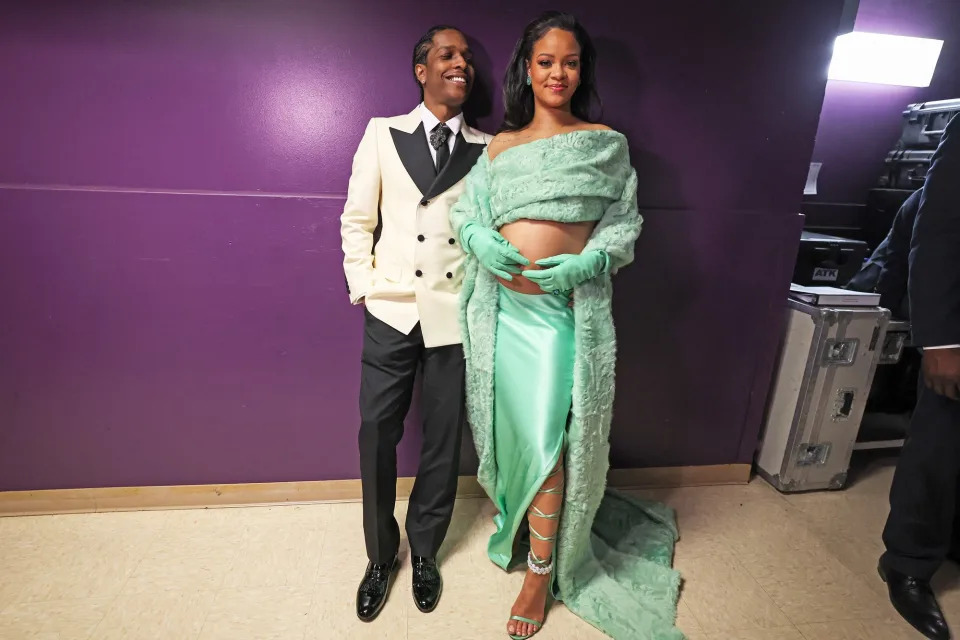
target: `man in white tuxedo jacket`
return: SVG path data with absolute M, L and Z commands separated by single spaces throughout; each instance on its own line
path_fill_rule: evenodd
M 351 303 L 365 305 L 360 397 L 361 423 L 359 437 L 365 542 L 369 563 L 357 595 L 357 615 L 366 622 L 374 619 L 383 607 L 396 564 L 401 532 L 394 515 L 397 473 L 396 450 L 410 404 L 418 366 L 422 372 L 423 446 L 405 525 L 413 564 L 413 596 L 421 612 L 435 609 L 443 587 L 435 558 L 451 520 L 457 485 L 461 436 L 465 422 L 464 361 L 458 315 L 458 301 L 463 275 L 464 253 L 449 223 L 449 209 L 463 193 L 465 178 L 491 137 L 466 125 L 461 110 L 475 79 L 472 58 L 466 39 L 458 29 L 442 26 L 431 28 L 414 49 L 413 72 L 421 88 L 422 103 L 407 115 L 370 120 L 355 156 L 341 226 L 344 267 Z

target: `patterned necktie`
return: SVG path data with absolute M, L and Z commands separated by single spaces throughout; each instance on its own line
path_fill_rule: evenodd
M 439 174 L 449 159 L 450 155 L 449 146 L 447 142 L 452 132 L 446 124 L 440 123 L 430 132 L 430 141 L 431 145 L 436 151 L 436 172 Z

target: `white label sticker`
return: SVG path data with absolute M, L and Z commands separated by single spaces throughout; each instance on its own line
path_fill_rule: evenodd
M 813 273 L 813 281 L 822 281 L 833 282 L 837 280 L 839 275 L 839 269 L 816 268 Z

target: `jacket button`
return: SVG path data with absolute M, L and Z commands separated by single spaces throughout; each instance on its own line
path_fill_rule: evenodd
M 428 206 L 430 203 L 431 202 L 427 199 L 423 199 L 420 203 L 421 206 Z
M 451 272 L 447 272 L 446 274 L 446 278 L 451 279 L 452 279 L 453 275 Z
M 421 270 L 417 269 L 415 273 L 416 277 L 422 277 L 423 274 Z
M 425 240 L 425 236 L 422 235 L 422 234 L 417 236 L 417 240 L 420 242 L 424 242 Z
M 449 238 L 448 242 L 450 245 L 454 245 L 455 243 L 455 239 L 453 238 Z

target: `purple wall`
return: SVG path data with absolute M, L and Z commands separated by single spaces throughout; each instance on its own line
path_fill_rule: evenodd
M 461 24 L 479 43 L 477 61 L 489 87 L 495 84 L 524 23 L 545 7 L 529 0 L 454 5 L 437 2 L 108 2 L 38 3 L 6 14 L 0 24 L 0 123 L 0 434 L 0 490 L 356 478 L 356 429 L 361 313 L 347 304 L 340 264 L 338 222 L 350 161 L 367 117 L 408 112 L 417 100 L 407 56 L 417 37 L 433 20 Z M 618 276 L 617 315 L 621 347 L 613 454 L 616 467 L 750 462 L 767 390 L 800 221 L 797 216 L 842 0 L 702 3 L 600 2 L 556 2 L 554 6 L 578 11 L 598 43 L 606 122 L 630 136 L 647 222 L 635 265 Z M 480 92 L 475 106 L 487 131 L 500 122 L 500 101 Z M 419 442 L 413 420 L 401 452 L 401 474 L 413 474 Z
M 896 87 L 832 81 L 828 82 L 812 161 L 824 163 L 819 178 L 818 195 L 809 199 L 816 202 L 845 202 L 861 204 L 866 201 L 867 191 L 875 186 L 883 170 L 884 157 L 897 141 L 902 129 L 901 114 L 907 104 L 960 97 L 960 4 L 955 0 L 861 0 L 855 26 L 856 30 L 945 40 L 943 49 L 931 86 L 927 88 Z

